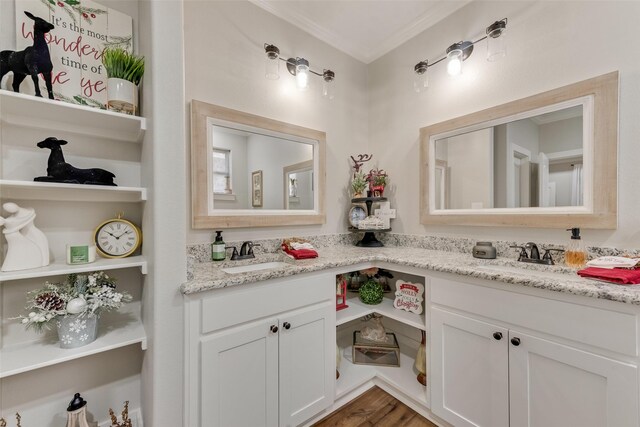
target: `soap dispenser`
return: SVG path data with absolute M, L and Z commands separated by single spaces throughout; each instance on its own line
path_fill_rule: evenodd
M 226 253 L 225 248 L 226 245 L 222 238 L 222 231 L 216 231 L 216 235 L 214 243 L 212 243 L 211 248 L 211 256 L 213 261 L 224 261 L 226 257 Z
M 571 232 L 571 237 L 570 242 L 567 246 L 565 252 L 565 262 L 567 266 L 575 268 L 580 268 L 585 266 L 587 259 L 587 253 L 586 248 L 584 244 L 581 239 L 580 232 L 580 228 L 572 228 L 566 230 Z

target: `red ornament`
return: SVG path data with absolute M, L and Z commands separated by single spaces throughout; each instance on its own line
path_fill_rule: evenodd
M 84 18 L 88 18 L 88 17 L 87 13 L 82 13 L 82 15 Z
M 64 7 L 64 4 L 62 2 L 58 2 L 57 5 L 60 7 Z
M 93 12 L 91 15 L 92 18 L 96 18 L 96 16 Z

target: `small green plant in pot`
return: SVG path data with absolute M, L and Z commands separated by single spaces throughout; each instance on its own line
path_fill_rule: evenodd
M 102 61 L 107 73 L 108 78 L 107 83 L 107 105 L 109 109 L 130 114 L 135 114 L 138 104 L 138 86 L 144 74 L 145 62 L 144 57 L 136 56 L 121 48 L 106 48 L 103 52 Z
M 359 172 L 354 175 L 351 185 L 352 189 L 354 193 L 354 197 L 362 197 L 363 192 L 366 188 L 368 184 L 366 179 L 366 175 L 362 172 Z
M 383 289 L 379 282 L 375 280 L 367 280 L 359 289 L 359 296 L 361 301 L 366 304 L 371 305 L 375 305 L 381 303 L 383 299 Z

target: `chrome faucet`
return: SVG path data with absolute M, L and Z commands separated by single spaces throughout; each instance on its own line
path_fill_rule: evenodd
M 555 265 L 550 252 L 565 252 L 561 249 L 549 248 L 543 248 L 544 254 L 542 258 L 540 258 L 540 253 L 538 248 L 536 244 L 532 242 L 529 242 L 522 246 L 517 245 L 509 247 L 521 250 L 519 251 L 518 261 L 523 262 L 548 265 Z M 529 250 L 529 253 L 526 251 Z
M 253 250 L 254 247 L 258 247 L 261 245 L 259 244 L 254 244 L 253 242 L 249 241 L 244 241 L 241 247 L 239 256 L 243 257 L 244 256 L 248 258 L 254 258 L 255 256 Z
M 536 244 L 532 242 L 529 242 L 525 244 L 525 249 L 529 250 L 529 258 L 535 260 L 540 260 L 540 255 L 539 250 Z
M 244 241 L 241 246 L 239 254 L 236 246 L 229 246 L 224 249 L 233 249 L 232 254 L 230 260 L 234 261 L 237 260 L 243 260 L 256 258 L 252 248 L 262 246 L 259 244 L 255 244 L 250 241 Z

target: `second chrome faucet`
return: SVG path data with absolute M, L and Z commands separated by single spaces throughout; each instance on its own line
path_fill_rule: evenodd
M 512 248 L 519 249 L 520 251 L 518 261 L 532 263 L 548 265 L 553 265 L 555 264 L 551 255 L 551 252 L 565 252 L 561 249 L 549 248 L 542 249 L 545 251 L 541 259 L 539 249 L 537 245 L 533 242 L 529 242 L 522 246 L 509 246 Z
M 246 241 L 241 244 L 240 254 L 235 246 L 229 246 L 224 249 L 233 249 L 232 254 L 230 260 L 240 260 L 251 259 L 256 258 L 252 248 L 262 246 L 259 244 L 255 244 L 250 241 Z

